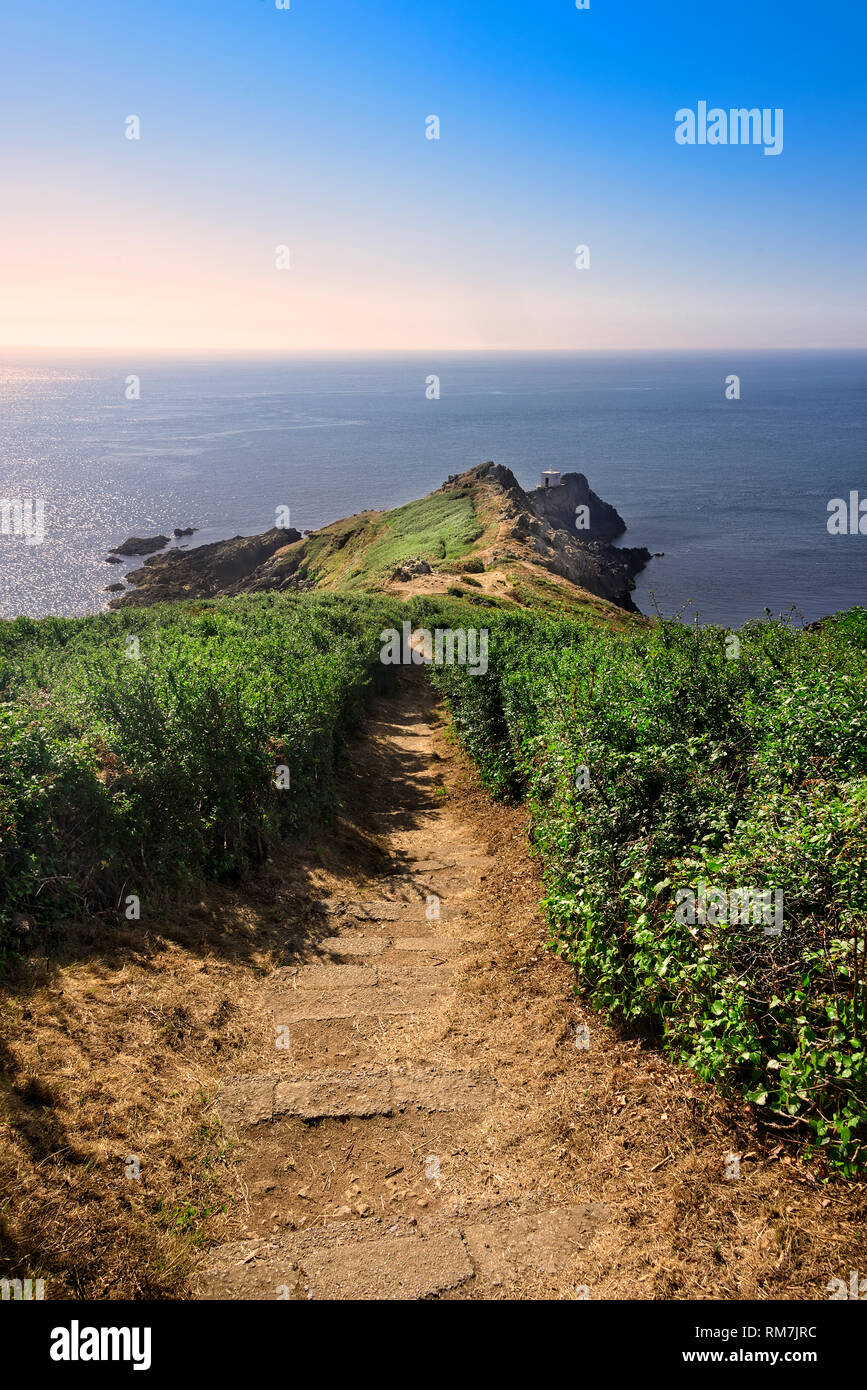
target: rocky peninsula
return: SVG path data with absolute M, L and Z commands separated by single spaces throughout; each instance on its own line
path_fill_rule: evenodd
M 366 511 L 308 532 L 277 526 L 261 535 L 236 538 L 148 557 L 142 567 L 127 574 L 130 590 L 110 601 L 113 608 L 269 590 L 306 589 L 378 591 L 402 596 L 448 592 L 498 604 L 546 601 L 551 607 L 578 607 L 590 597 L 631 613 L 636 611 L 631 596 L 635 576 L 651 557 L 648 550 L 611 545 L 627 528 L 622 516 L 591 489 L 584 473 L 557 474 L 557 485 L 524 490 L 509 469 L 490 461 L 450 478 L 429 496 L 390 511 Z

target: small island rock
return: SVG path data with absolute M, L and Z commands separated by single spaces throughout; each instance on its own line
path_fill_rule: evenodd
M 110 554 L 124 556 L 149 555 L 169 545 L 169 536 L 158 535 L 150 538 L 131 537 L 119 545 L 111 549 Z

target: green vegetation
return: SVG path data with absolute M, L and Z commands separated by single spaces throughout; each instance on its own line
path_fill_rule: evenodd
M 487 608 L 493 600 L 472 592 L 461 603 L 421 597 L 406 607 L 380 596 L 270 594 L 130 610 L 90 618 L 0 623 L 0 943 L 17 944 L 22 914 L 45 924 L 58 915 L 99 911 L 122 918 L 129 894 L 145 900 L 213 877 L 235 876 L 267 854 L 269 845 L 333 813 L 334 770 L 344 736 L 361 720 L 367 693 L 395 675 L 379 661 L 381 631 L 409 616 L 416 627 L 486 627 L 490 635 L 486 675 L 455 666 L 430 670 L 486 783 L 497 796 L 528 799 L 534 843 L 545 867 L 551 945 L 572 965 L 597 1008 L 658 1036 L 671 1055 L 797 1134 L 824 1163 L 850 1173 L 863 1169 L 867 1152 L 867 1053 L 864 1045 L 867 894 L 867 612 L 857 609 L 808 632 L 769 620 L 743 628 L 737 654 L 726 632 L 623 618 L 624 629 L 550 613 Z M 770 935 L 773 918 L 740 921 L 730 898 L 745 890 L 783 894 L 783 929 Z M 475 524 L 470 501 L 457 495 L 449 531 L 442 510 L 430 514 L 430 537 L 459 547 Z M 682 908 L 687 889 L 698 901 L 692 921 Z M 275 785 L 282 766 L 291 774 L 288 789 Z M 412 524 L 412 553 L 419 554 L 417 516 Z
M 379 631 L 395 620 L 395 605 L 382 600 L 269 594 L 194 605 L 166 605 L 78 619 L 17 620 L 0 626 L 0 943 L 24 913 L 43 921 L 61 913 L 114 909 L 122 912 L 127 895 L 163 894 L 207 875 L 225 877 L 264 857 L 270 840 L 300 831 L 333 808 L 333 771 L 344 733 L 359 721 L 368 689 L 391 674 L 379 661 Z M 290 786 L 277 787 L 277 768 L 288 768 Z
M 513 614 L 491 615 L 488 675 L 471 677 L 459 666 L 433 671 L 461 735 L 495 794 L 529 798 L 534 841 L 545 866 L 551 943 L 577 970 L 595 1005 L 622 1020 L 657 1032 L 670 1054 L 731 1094 L 744 1095 L 776 1126 L 803 1135 L 809 1149 L 846 1173 L 863 1167 L 867 1150 L 867 1054 L 865 1050 L 865 934 L 867 922 L 867 611 L 855 610 L 808 632 L 774 622 L 750 624 L 739 634 L 740 654 L 729 660 L 725 632 L 665 623 L 619 635 L 585 624 Z M 743 889 L 783 891 L 783 924 L 778 936 L 766 919 L 741 923 L 728 895 Z M 701 903 L 701 884 L 707 884 L 707 913 L 690 924 L 682 895 L 689 889 Z
M 320 585 L 339 585 L 359 589 L 371 589 L 399 563 L 414 557 L 425 559 L 433 565 L 452 562 L 467 554 L 483 534 L 484 528 L 477 516 L 473 497 L 468 490 L 435 494 L 385 513 L 369 514 L 327 527 L 298 545 L 306 546 L 307 568 Z

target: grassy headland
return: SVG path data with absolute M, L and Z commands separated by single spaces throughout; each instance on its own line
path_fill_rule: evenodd
M 625 613 L 634 611 L 630 596 L 634 576 L 649 557 L 647 550 L 613 547 L 609 542 L 625 529 L 621 517 L 593 493 L 582 474 L 566 474 L 555 499 L 538 489 L 525 493 L 509 470 L 490 462 L 452 478 L 429 496 L 385 512 L 362 512 L 304 534 L 290 528 L 153 556 L 128 576 L 131 588 L 111 602 L 112 607 L 140 606 L 160 602 L 270 591 L 289 592 L 313 590 L 391 595 L 400 599 L 446 595 L 460 576 L 473 575 L 471 600 L 492 607 L 522 607 L 597 616 L 622 626 Z

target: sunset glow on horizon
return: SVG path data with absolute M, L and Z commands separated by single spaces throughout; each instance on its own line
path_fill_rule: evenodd
M 788 7 L 784 23 L 759 25 L 745 0 L 727 6 L 724 22 L 660 7 L 595 5 L 585 12 L 564 4 L 436 4 L 411 12 L 394 0 L 367 8 L 347 3 L 215 6 L 204 0 L 123 7 L 97 0 L 83 14 L 52 0 L 3 21 L 8 78 L 0 99 L 5 128 L 17 137 L 6 151 L 0 330 L 2 346 L 49 350 L 253 353 L 320 351 L 845 347 L 867 346 L 862 260 L 864 106 L 857 35 L 865 27 L 861 12 L 842 7 L 853 39 L 844 65 L 831 4 L 818 26 L 812 6 Z M 749 147 L 684 147 L 675 141 L 675 111 L 706 96 L 721 103 L 785 109 L 785 147 L 774 160 Z M 810 72 L 798 78 L 805 24 L 810 26 Z M 589 246 L 589 267 L 576 269 L 576 247 Z M 431 112 L 440 122 L 439 140 L 425 138 Z M 276 268 L 279 247 L 289 247 L 289 269 Z M 131 115 L 140 121 L 140 139 L 126 138 Z

